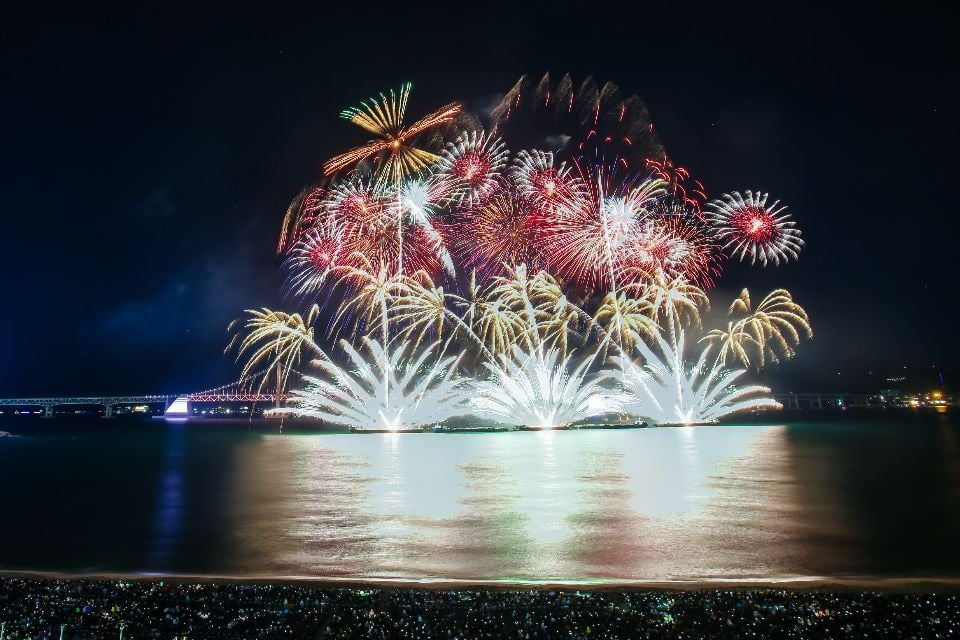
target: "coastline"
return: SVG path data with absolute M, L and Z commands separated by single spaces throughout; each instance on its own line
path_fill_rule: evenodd
M 805 591 L 864 591 L 898 593 L 960 593 L 960 577 L 903 576 L 895 577 L 848 576 L 786 576 L 782 578 L 765 577 L 635 580 L 596 579 L 592 580 L 554 580 L 426 578 L 421 579 L 385 577 L 270 575 L 249 575 L 125 572 L 110 571 L 76 573 L 72 572 L 0 569 L 0 581 L 10 579 L 34 580 L 119 581 L 142 582 L 271 584 L 289 584 L 332 589 L 370 589 L 414 591 L 580 591 L 599 592 L 728 590 L 737 591 L 772 590 Z

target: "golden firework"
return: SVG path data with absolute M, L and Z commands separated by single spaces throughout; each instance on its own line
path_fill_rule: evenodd
M 461 110 L 460 104 L 452 103 L 407 126 L 403 124 L 409 95 L 413 84 L 405 83 L 398 92 L 392 90 L 363 102 L 358 106 L 345 109 L 340 115 L 377 136 L 377 138 L 332 158 L 324 164 L 324 173 L 328 175 L 377 155 L 385 155 L 380 169 L 378 183 L 398 184 L 404 178 L 436 163 L 441 157 L 412 144 L 412 139 L 420 133 L 452 120 Z
M 811 338 L 813 334 L 808 315 L 802 307 L 794 302 L 789 291 L 782 289 L 774 290 L 764 298 L 756 308 L 752 308 L 750 293 L 744 288 L 728 309 L 729 315 L 743 315 L 739 320 L 730 322 L 726 331 L 714 330 L 703 339 L 721 344 L 718 358 L 725 364 L 739 361 L 745 366 L 760 369 L 769 361 L 775 363 L 796 355 L 793 347 L 798 344 L 802 337 Z M 751 353 L 755 354 L 754 358 L 749 357 Z
M 291 370 L 300 363 L 304 344 L 321 356 L 325 353 L 315 342 L 313 324 L 319 313 L 318 305 L 312 305 L 305 318 L 298 313 L 290 314 L 265 308 L 258 310 L 247 310 L 248 317 L 245 322 L 239 319 L 229 324 L 228 331 L 237 330 L 224 352 L 237 349 L 237 359 L 247 358 L 242 371 L 241 379 L 260 377 L 259 388 L 265 385 L 270 374 L 274 372 L 278 392 L 285 391 Z M 255 373 L 256 368 L 266 365 L 262 375 Z

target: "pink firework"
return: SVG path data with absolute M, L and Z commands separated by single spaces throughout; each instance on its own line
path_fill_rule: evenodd
M 445 238 L 430 219 L 434 199 L 445 197 L 449 191 L 437 180 L 408 181 L 398 193 L 388 193 L 376 190 L 368 180 L 356 178 L 331 186 L 323 200 L 322 213 L 315 218 L 312 237 L 297 247 L 300 252 L 296 260 L 290 259 L 290 283 L 309 282 L 317 261 L 323 255 L 334 255 L 338 266 L 359 268 L 364 265 L 377 270 L 395 271 L 400 263 L 401 248 L 403 253 L 403 271 L 409 274 L 421 269 L 433 273 L 450 266 L 445 247 Z M 296 275 L 298 270 L 304 271 L 300 277 Z
M 615 178 L 616 172 L 602 165 L 585 168 L 578 164 L 580 178 L 585 186 L 586 197 L 579 200 L 576 207 L 562 210 L 548 223 L 546 244 L 548 257 L 548 265 L 563 277 L 588 287 L 604 284 L 613 287 L 624 270 L 634 266 L 637 261 L 637 239 L 657 201 L 663 194 L 663 183 L 659 179 L 632 177 L 624 179 Z
M 286 285 L 290 292 L 298 296 L 308 295 L 319 290 L 332 269 L 348 260 L 349 256 L 342 255 L 342 249 L 337 239 L 329 235 L 321 228 L 313 228 L 304 233 L 291 248 L 285 263 L 288 274 Z
M 731 257 L 739 257 L 742 262 L 749 254 L 752 265 L 758 260 L 765 266 L 771 260 L 776 266 L 792 257 L 795 261 L 803 244 L 800 230 L 795 228 L 795 223 L 785 211 L 787 206 L 778 207 L 779 200 L 767 205 L 768 193 L 754 193 L 748 190 L 743 197 L 738 191 L 723 195 L 721 199 L 710 201 L 707 213 L 715 234 Z
M 469 207 L 479 205 L 487 201 L 496 189 L 500 172 L 506 164 L 508 152 L 502 141 L 482 132 L 468 131 L 459 135 L 455 141 L 448 144 L 437 167 L 439 174 L 448 177 L 460 187 L 457 191 L 459 197 L 457 201 Z
M 582 180 L 575 175 L 571 167 L 563 163 L 556 165 L 553 153 L 536 150 L 527 151 L 523 150 L 517 156 L 513 165 L 509 171 L 509 177 L 516 186 L 519 195 L 529 201 L 535 209 L 545 214 L 552 214 L 562 210 L 576 207 L 586 195 L 586 190 Z

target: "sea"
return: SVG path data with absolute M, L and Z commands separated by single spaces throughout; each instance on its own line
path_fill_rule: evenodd
M 615 584 L 645 582 L 776 581 L 818 579 L 960 579 L 960 422 L 957 414 L 877 410 L 856 415 L 811 413 L 788 420 L 711 426 L 493 433 L 337 433 L 313 431 L 274 420 L 190 420 L 6 417 L 0 425 L 10 436 L 0 438 L 0 572 L 160 575 L 361 581 Z

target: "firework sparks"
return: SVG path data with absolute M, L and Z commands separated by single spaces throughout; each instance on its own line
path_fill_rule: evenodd
M 265 308 L 258 310 L 247 310 L 248 318 L 244 321 L 237 320 L 231 323 L 227 330 L 237 330 L 224 352 L 237 349 L 237 359 L 247 358 L 241 376 L 243 378 L 253 377 L 254 370 L 262 366 L 267 368 L 260 382 L 261 389 L 267 382 L 270 371 L 276 372 L 275 382 L 278 394 L 286 389 L 291 370 L 300 362 L 304 344 L 316 354 L 324 356 L 324 351 L 315 343 L 313 324 L 319 312 L 318 306 L 313 305 L 305 317 L 296 313 L 290 314 Z
M 498 192 L 487 202 L 459 220 L 454 226 L 454 242 L 455 250 L 468 268 L 476 268 L 485 273 L 495 271 L 504 264 L 525 264 L 535 268 L 542 266 L 544 261 L 541 242 L 542 230 L 528 203 L 510 190 L 503 190 Z
M 562 163 L 555 167 L 554 153 L 537 150 L 523 150 L 518 155 L 508 174 L 512 182 L 516 185 L 519 195 L 531 204 L 533 210 L 546 217 L 574 207 L 586 195 L 583 182 L 574 175 L 572 167 Z
M 482 416 L 506 422 L 544 428 L 553 428 L 574 422 L 602 412 L 601 406 L 615 411 L 616 404 L 599 385 L 595 377 L 587 375 L 593 359 L 587 359 L 577 365 L 572 365 L 570 355 L 562 356 L 559 349 L 539 347 L 528 352 L 516 344 L 508 354 L 501 354 L 497 361 L 483 363 L 490 373 L 490 378 L 476 383 L 472 404 Z
M 637 358 L 620 355 L 615 358 L 616 369 L 603 372 L 605 377 L 619 382 L 624 392 L 623 403 L 624 410 L 662 424 L 690 424 L 715 422 L 723 416 L 742 410 L 764 408 L 780 408 L 780 404 L 765 395 L 771 390 L 761 386 L 734 387 L 733 383 L 744 371 L 726 371 L 716 362 L 712 366 L 707 366 L 710 347 L 704 348 L 694 366 L 688 367 L 683 358 L 684 336 L 682 331 L 675 343 L 669 342 L 658 334 L 655 341 L 659 354 L 641 340 L 635 342 Z
M 391 353 L 377 341 L 364 337 L 363 342 L 369 357 L 365 357 L 344 340 L 339 344 L 354 370 L 347 370 L 329 358 L 323 357 L 313 362 L 326 376 L 322 378 L 306 376 L 307 388 L 294 392 L 299 401 L 295 413 L 362 430 L 376 428 L 394 430 L 438 423 L 463 412 L 466 398 L 465 381 L 456 376 L 459 356 L 430 360 L 436 344 L 429 345 L 417 356 L 408 358 L 409 345 L 402 345 Z
M 603 282 L 614 291 L 617 287 L 618 275 L 638 260 L 636 239 L 657 198 L 663 193 L 663 183 L 659 179 L 617 180 L 615 171 L 602 166 L 581 168 L 581 176 L 588 188 L 589 196 L 579 201 L 577 207 L 561 211 L 551 226 L 547 242 L 549 261 L 561 275 L 587 286 L 598 286 Z
M 800 305 L 795 303 L 789 291 L 782 289 L 774 290 L 764 298 L 754 311 L 751 305 L 749 291 L 745 288 L 728 309 L 731 315 L 740 314 L 744 316 L 738 321 L 729 323 L 726 330 L 712 330 L 702 340 L 721 344 L 717 358 L 726 365 L 740 361 L 746 367 L 754 366 L 758 371 L 768 361 L 775 363 L 795 356 L 793 347 L 799 344 L 801 337 L 811 338 L 813 334 L 807 313 Z M 756 352 L 752 362 L 749 353 Z
M 501 139 L 476 131 L 469 131 L 461 134 L 444 151 L 437 167 L 438 174 L 461 186 L 457 199 L 458 203 L 470 208 L 484 203 L 497 190 L 501 171 L 506 164 L 509 153 Z
M 778 207 L 779 200 L 767 205 L 768 193 L 754 193 L 748 190 L 743 196 L 738 192 L 724 194 L 720 199 L 709 202 L 707 215 L 714 226 L 716 234 L 731 257 L 738 257 L 742 262 L 749 254 L 752 265 L 759 260 L 764 267 L 769 262 L 779 265 L 791 258 L 796 260 L 803 243 L 800 232 L 785 211 L 787 206 Z
M 674 165 L 670 160 L 665 158 L 659 161 L 648 157 L 645 161 L 645 166 L 652 171 L 667 184 L 667 188 L 673 198 L 679 201 L 682 206 L 690 208 L 698 217 L 707 198 L 705 188 L 701 182 L 691 177 L 690 173 L 687 169 Z
M 389 183 L 397 183 L 404 178 L 429 167 L 440 159 L 438 155 L 412 145 L 413 138 L 427 130 L 451 121 L 461 110 L 460 104 L 452 103 L 407 126 L 403 124 L 409 95 L 413 84 L 405 83 L 398 92 L 390 91 L 388 95 L 382 94 L 343 111 L 341 116 L 375 135 L 376 139 L 330 159 L 324 166 L 324 174 L 329 175 L 372 157 L 385 154 L 379 175 Z

